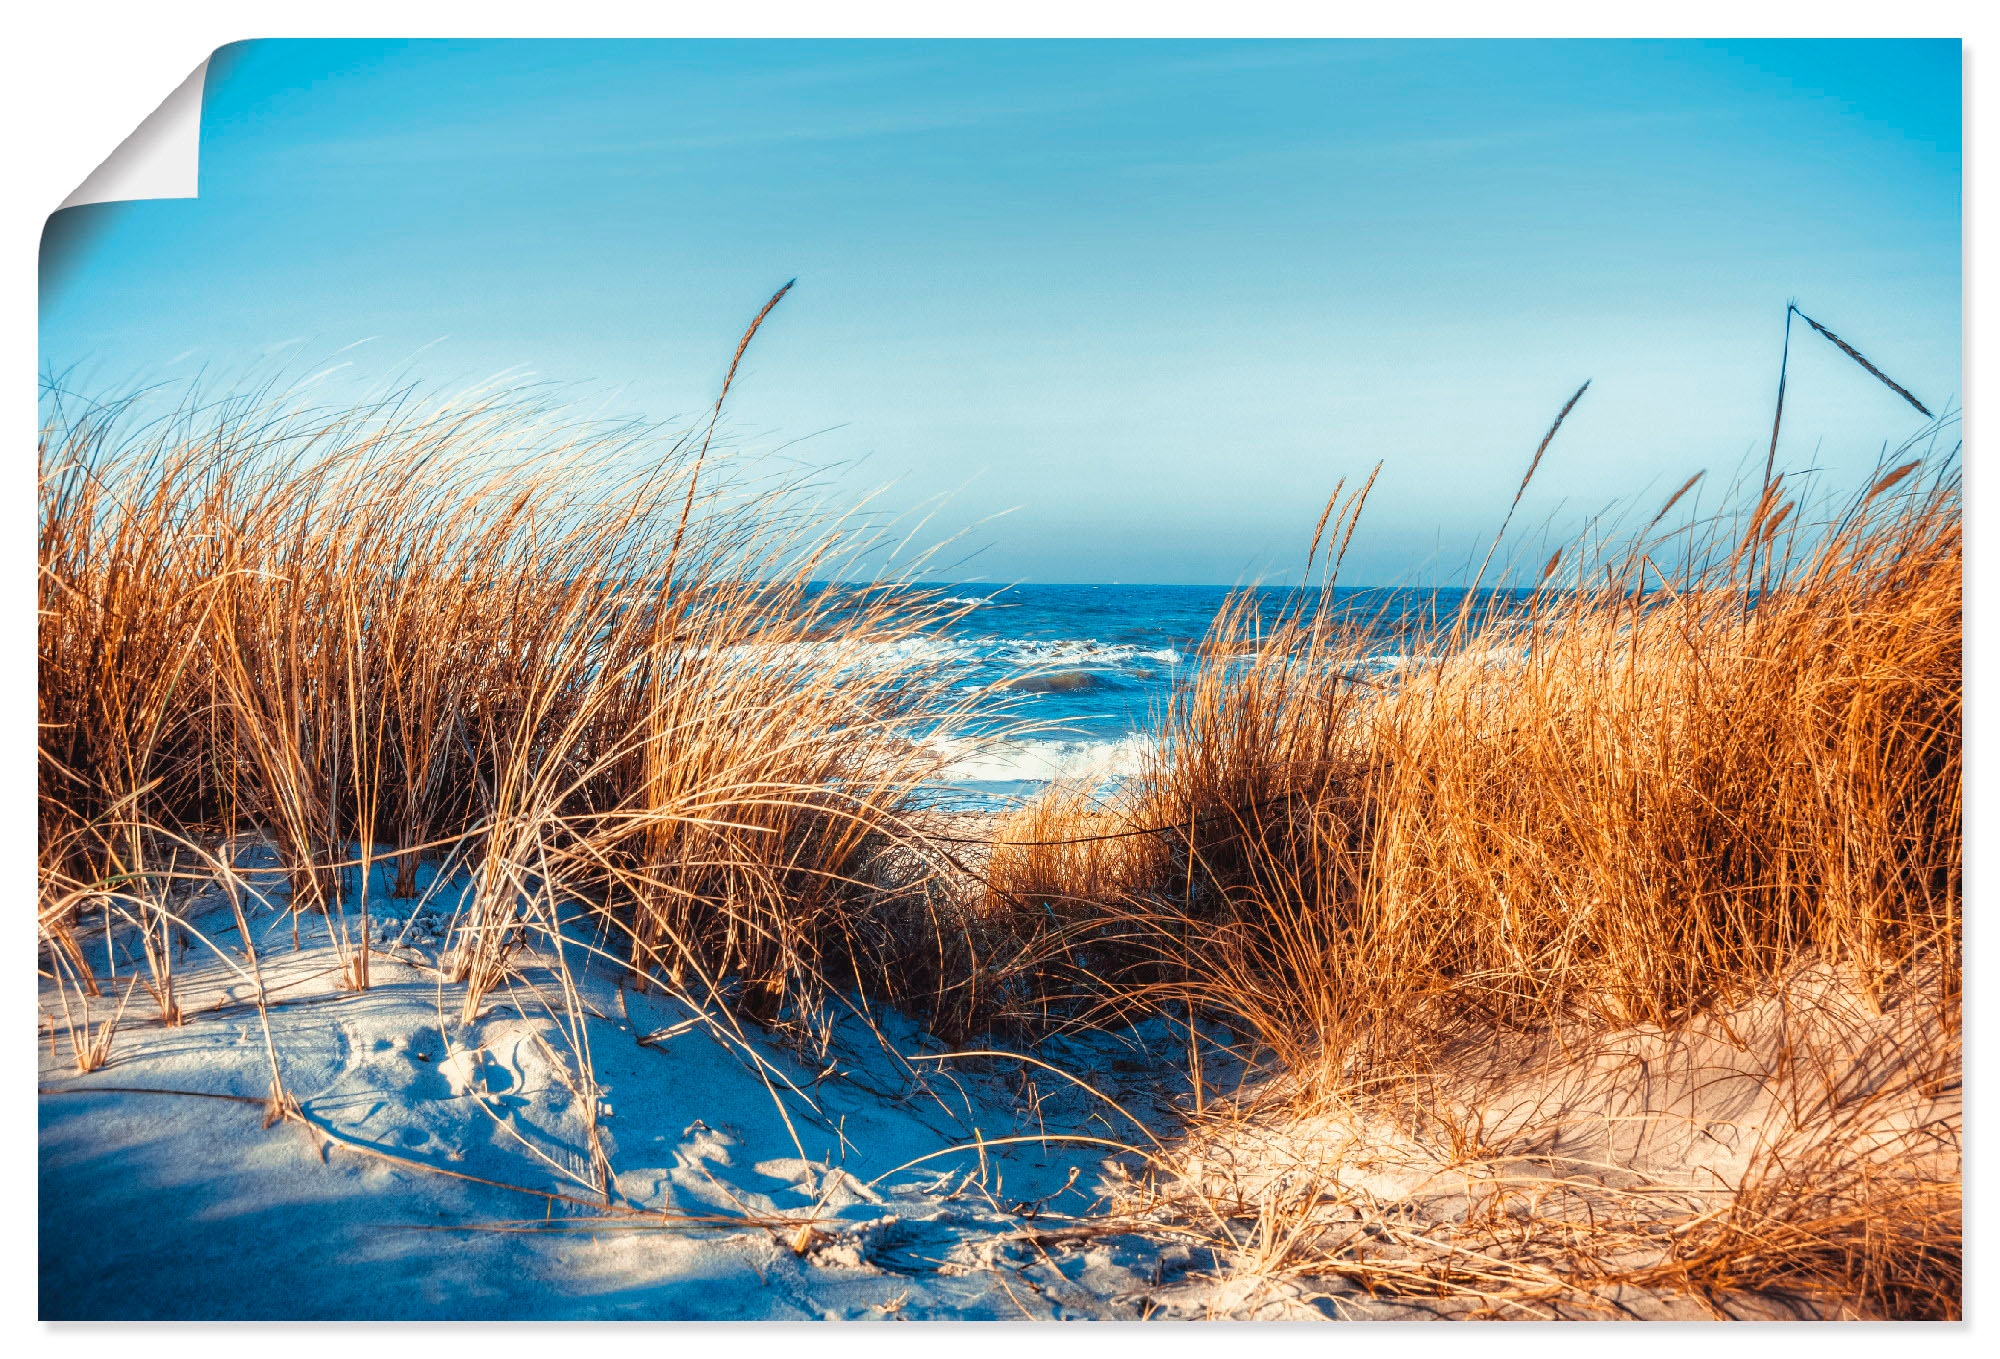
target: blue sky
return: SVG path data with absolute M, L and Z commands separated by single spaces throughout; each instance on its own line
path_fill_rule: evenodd
M 970 525 L 964 578 L 1231 583 L 1295 564 L 1333 480 L 1387 464 L 1345 577 L 1355 584 L 1449 578 L 1497 523 L 1541 431 L 1579 381 L 1593 379 L 1521 513 L 1570 525 L 1619 497 L 1661 498 L 1694 469 L 1730 474 L 1767 433 L 1785 302 L 1793 297 L 1933 406 L 1955 405 L 1960 386 L 1960 48 L 1958 42 L 279 42 L 226 47 L 210 66 L 199 199 L 85 206 L 60 214 L 64 267 L 44 281 L 41 366 L 98 393 L 136 382 L 336 371 L 325 391 L 405 372 L 456 385 L 511 371 L 564 385 L 592 408 L 670 419 L 708 404 L 742 325 L 780 282 L 800 279 L 753 349 L 731 401 L 731 437 L 821 466 L 845 494 L 886 484 L 889 508 L 946 496 L 933 532 Z M 1795 345 L 1783 458 L 1851 481 L 1915 428 L 1914 413 L 1818 339 Z

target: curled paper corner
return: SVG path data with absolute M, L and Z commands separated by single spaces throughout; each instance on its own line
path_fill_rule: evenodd
M 85 204 L 147 199 L 194 198 L 198 196 L 201 113 L 209 60 L 204 60 L 59 206 L 58 211 Z

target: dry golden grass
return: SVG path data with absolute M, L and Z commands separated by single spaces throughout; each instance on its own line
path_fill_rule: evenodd
M 1524 1034 L 1603 1035 L 1642 1026 L 1671 1030 L 1765 995 L 1801 966 L 1836 967 L 1870 1006 L 1927 1014 L 1947 1033 L 1910 1060 L 1912 1089 L 1955 1082 L 1961 970 L 1961 504 L 1956 451 L 1931 464 L 1906 460 L 1830 512 L 1782 496 L 1775 478 L 1731 510 L 1660 527 L 1688 485 L 1637 536 L 1557 554 L 1532 593 L 1487 597 L 1439 620 L 1428 658 L 1388 670 L 1367 663 L 1378 642 L 1326 592 L 1307 591 L 1278 625 L 1258 622 L 1247 597 L 1216 623 L 1200 671 L 1168 712 L 1160 757 L 1114 804 L 1089 808 L 1061 796 L 1028 809 L 995 835 L 988 913 L 1017 912 L 1038 945 L 1018 966 L 1083 1014 L 1195 1010 L 1227 1024 L 1283 1078 L 1263 1088 L 1259 1116 L 1301 1117 L 1334 1103 L 1389 1110 L 1418 1089 L 1476 1090 L 1466 1056 Z M 1873 1097 L 1827 1103 L 1729 1185 L 1729 1206 L 1706 1217 L 1643 1275 L 1653 1285 L 1752 1289 L 1803 1280 L 1872 1315 L 1946 1315 L 1957 1305 L 1957 1164 L 1909 1174 L 1863 1116 Z M 1517 1301 L 1596 1271 L 1568 1249 L 1525 1274 L 1522 1255 L 1479 1286 Z M 1281 1257 L 1342 1273 L 1295 1212 Z M 1359 495 L 1330 510 L 1334 568 L 1361 507 Z M 1903 1131 L 1909 1141 L 1956 1140 L 1955 1116 Z
M 717 472 L 710 422 L 681 436 L 577 421 L 507 394 L 320 410 L 265 392 L 140 421 L 130 409 L 54 400 L 40 446 L 40 924 L 51 951 L 83 991 L 97 988 L 77 938 L 82 913 L 135 929 L 162 1019 L 175 1022 L 175 899 L 229 867 L 216 847 L 266 835 L 290 876 L 289 910 L 323 915 L 339 946 L 345 985 L 367 988 L 371 904 L 414 893 L 420 859 L 470 872 L 472 887 L 452 929 L 449 969 L 474 1013 L 527 937 L 555 939 L 561 910 L 592 910 L 631 966 L 766 1018 L 899 973 L 883 955 L 915 946 L 923 919 L 898 903 L 925 891 L 923 846 L 902 829 L 914 793 L 940 759 L 909 734 L 953 715 L 944 679 L 894 648 L 936 624 L 944 609 L 898 577 L 866 589 L 819 584 L 856 573 L 879 533 L 809 513 L 799 485 Z M 891 888 L 876 862 L 901 845 L 905 865 Z
M 1658 574 L 1651 540 L 1581 590 L 1542 591 L 1501 618 L 1468 621 L 1449 653 L 1381 688 L 1349 682 L 1361 669 L 1334 623 L 1308 616 L 1235 668 L 1206 674 L 1174 713 L 1169 759 L 1152 773 L 1139 814 L 1162 826 L 1193 825 L 1159 900 L 1185 899 L 1264 1024 L 1259 1034 L 1296 1066 L 1345 1054 L 1380 1029 L 1406 1048 L 1412 1021 L 1538 1024 L 1581 1011 L 1611 1024 L 1673 1021 L 1695 1007 L 1812 957 L 1851 964 L 1881 989 L 1918 959 L 1937 959 L 1937 1003 L 1956 1003 L 1960 896 L 1960 531 L 1955 470 L 1874 492 L 1800 544 L 1762 504 L 1727 536 L 1751 547 L 1719 557 L 1696 550 L 1672 576 Z

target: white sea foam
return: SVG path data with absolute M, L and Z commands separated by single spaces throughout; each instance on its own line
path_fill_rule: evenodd
M 1146 733 L 1132 733 L 1116 739 L 1038 739 L 980 740 L 957 738 L 935 740 L 932 746 L 950 761 L 939 775 L 942 781 L 955 784 L 1042 782 L 1060 779 L 1107 782 L 1132 776 L 1157 749 L 1157 741 Z
M 985 639 L 984 645 L 991 646 L 994 659 L 1022 665 L 1118 665 L 1141 660 L 1153 661 L 1171 665 L 1181 662 L 1181 654 L 1172 647 L 1145 648 L 1129 644 L 1107 644 L 1094 639 Z
M 769 649 L 747 644 L 728 648 L 722 653 L 734 659 L 750 659 L 765 663 L 804 660 L 838 669 L 888 668 L 911 664 L 998 664 L 1024 668 L 1112 668 L 1142 663 L 1176 666 L 1184 659 L 1176 648 L 1107 643 L 1094 639 L 1040 639 L 1003 637 L 961 638 L 927 636 L 885 641 L 850 639 L 796 642 Z

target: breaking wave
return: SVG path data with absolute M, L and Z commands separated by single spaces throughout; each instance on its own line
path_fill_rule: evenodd
M 1130 733 L 1114 739 L 1030 739 L 982 740 L 955 738 L 936 740 L 933 747 L 949 761 L 939 775 L 943 782 L 959 785 L 1011 785 L 1073 780 L 1109 783 L 1136 775 L 1157 748 L 1156 740 L 1145 733 Z

